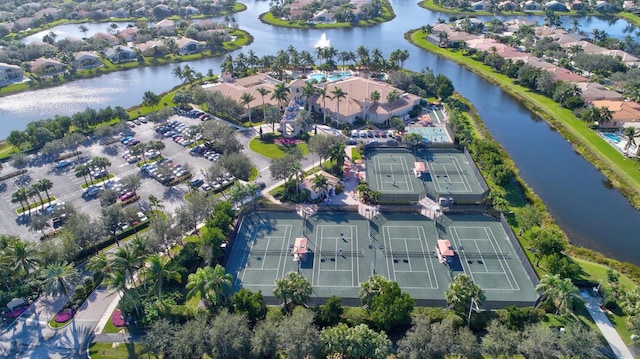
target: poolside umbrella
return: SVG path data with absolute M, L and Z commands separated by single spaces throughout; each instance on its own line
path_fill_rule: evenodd
M 363 163 L 363 160 L 361 159 L 356 159 L 354 162 L 359 165 Z

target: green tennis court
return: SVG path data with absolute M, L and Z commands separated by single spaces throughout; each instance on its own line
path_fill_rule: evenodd
M 423 181 L 415 176 L 413 169 L 414 169 L 415 157 L 408 151 L 404 149 L 377 148 L 379 149 L 369 149 L 365 155 L 366 161 L 366 179 L 370 188 L 380 192 L 383 199 L 404 199 L 414 201 L 418 201 L 424 193 Z
M 276 302 L 272 295 L 275 280 L 297 271 L 308 279 L 314 288 L 313 302 L 320 302 L 332 295 L 340 296 L 351 305 L 357 305 L 359 285 L 375 273 L 395 281 L 422 305 L 444 305 L 444 293 L 453 277 L 460 273 L 468 273 L 486 292 L 489 306 L 499 307 L 510 304 L 533 304 L 537 297 L 533 285 L 500 223 L 488 217 L 460 215 L 441 217 L 438 228 L 429 218 L 413 213 L 387 213 L 378 215 L 370 221 L 356 213 L 340 212 L 320 212 L 305 220 L 297 215 L 284 212 L 262 212 L 246 217 L 243 221 L 227 261 L 227 271 L 235 276 L 234 291 L 243 287 L 255 291 L 261 290 L 270 304 Z M 456 252 L 454 260 L 449 266 L 439 261 L 436 249 L 438 239 L 449 239 Z M 308 251 L 299 262 L 292 260 L 297 238 L 306 238 Z

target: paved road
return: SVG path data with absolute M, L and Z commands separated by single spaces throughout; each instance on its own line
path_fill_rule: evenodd
M 585 300 L 585 305 L 589 313 L 605 338 L 608 342 L 616 358 L 621 359 L 633 359 L 635 355 L 633 355 L 611 323 L 609 319 L 600 307 L 601 298 L 592 296 L 588 293 L 581 290 L 581 294 Z

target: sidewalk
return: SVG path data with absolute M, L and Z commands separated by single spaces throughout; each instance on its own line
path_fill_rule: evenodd
M 634 359 L 633 355 L 611 323 L 609 319 L 600 307 L 600 298 L 591 296 L 589 292 L 581 291 L 581 295 L 585 300 L 585 305 L 590 315 L 609 344 L 616 358 L 621 359 Z

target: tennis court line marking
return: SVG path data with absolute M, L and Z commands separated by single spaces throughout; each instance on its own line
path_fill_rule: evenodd
M 428 165 L 430 168 L 431 173 L 431 177 L 434 181 L 438 191 L 442 192 L 443 188 L 442 183 L 443 183 L 438 177 L 437 172 L 435 167 L 437 165 L 444 171 L 445 175 L 448 179 L 447 184 L 462 184 L 465 190 L 456 190 L 456 192 L 461 192 L 467 193 L 472 192 L 472 188 L 465 175 L 461 165 L 456 157 L 450 157 L 452 161 L 455 171 L 455 175 L 462 179 L 459 181 L 452 181 L 451 176 L 447 167 L 447 163 L 428 161 Z M 445 185 L 445 191 L 447 186 Z
M 316 270 L 312 271 L 312 279 L 311 281 L 312 285 L 325 286 L 320 284 L 320 278 L 321 280 L 320 272 L 325 271 L 350 271 L 348 270 L 338 270 L 337 267 L 339 255 L 336 255 L 336 259 L 333 270 L 327 269 L 321 270 L 320 266 L 322 254 L 323 243 L 324 239 L 335 239 L 335 252 L 339 253 L 339 242 L 340 238 L 336 236 L 324 236 L 324 231 L 325 227 L 332 227 L 349 228 L 349 230 L 351 237 L 341 237 L 348 241 L 351 252 L 354 252 L 354 242 L 353 238 L 357 238 L 357 225 L 318 225 L 320 231 L 316 231 L 316 241 L 319 245 L 316 249 L 319 254 L 317 261 L 317 281 L 316 278 Z M 351 272 L 354 273 L 354 261 L 351 259 Z M 352 287 L 354 284 L 354 278 L 352 274 L 351 282 L 352 280 Z M 316 260 L 314 257 L 314 267 L 316 264 Z M 359 260 L 356 256 L 356 260 L 359 261 Z
M 285 230 L 285 240 L 282 241 L 281 248 L 282 254 L 286 249 L 284 248 L 288 248 L 288 245 L 291 239 L 292 226 L 290 225 L 286 225 Z M 282 275 L 278 275 L 280 271 L 281 266 L 283 257 L 288 257 L 288 254 L 283 255 L 285 256 L 281 255 L 279 256 L 278 265 L 278 272 L 276 273 L 276 277 L 283 278 L 285 273 L 284 272 L 285 269 L 283 265 L 282 268 Z M 287 231 L 289 232 L 289 236 L 287 236 Z
M 458 253 L 461 253 L 464 259 L 461 263 L 463 267 L 466 265 L 465 273 L 467 271 L 474 281 L 476 281 L 473 274 L 488 273 L 488 270 L 485 264 L 485 259 L 477 244 L 477 241 L 486 241 L 486 239 L 460 239 L 458 236 L 457 227 L 452 225 L 451 229 L 452 237 L 457 243 Z M 459 250 L 462 245 L 462 240 L 470 241 L 474 241 L 478 250 L 478 254 L 480 257 L 487 272 L 475 272 L 471 270 L 466 254 L 464 250 Z M 490 238 L 486 238 L 491 242 L 494 253 L 485 253 L 488 254 L 495 254 L 497 259 L 510 286 L 512 290 L 520 290 L 519 286 L 517 283 L 509 265 L 506 261 L 503 263 L 504 259 L 500 258 L 491 239 L 491 237 L 495 238 L 490 227 L 460 227 L 463 228 L 477 228 L 479 229 L 484 228 L 485 234 Z M 510 289 L 494 288 L 486 288 L 483 285 L 483 289 L 500 290 L 508 290 Z M 505 268 L 505 264 L 511 273 L 512 278 L 509 277 Z M 498 274 L 501 272 L 491 272 L 491 274 Z M 515 289 L 514 284 L 511 279 L 515 282 Z
M 465 192 L 470 192 L 472 191 L 472 187 L 467 177 L 464 173 L 464 171 L 461 165 L 457 156 L 453 157 L 454 163 L 457 168 L 457 169 L 461 176 L 463 182 L 465 186 L 465 190 L 466 190 L 468 189 L 469 190 Z
M 428 269 L 427 261 L 431 264 L 432 271 L 429 271 L 429 275 L 430 285 L 432 289 L 438 289 L 439 285 L 437 281 L 437 277 L 435 275 L 435 269 L 433 263 L 433 259 L 431 258 L 430 257 L 429 261 L 425 255 L 424 259 Z M 419 227 L 420 230 L 424 239 L 424 245 L 427 246 L 426 252 L 424 246 L 422 248 L 422 249 L 424 253 L 428 253 L 428 250 L 427 237 L 423 227 Z M 435 280 L 435 286 L 434 288 L 433 282 Z M 421 241 L 421 246 L 423 245 Z M 433 281 L 432 280 L 432 275 L 433 277 Z
M 485 231 L 490 239 L 490 242 L 494 251 L 494 252 L 498 253 L 499 252 L 495 249 L 497 244 L 499 249 L 500 248 L 497 242 L 497 238 L 491 229 L 491 228 L 487 227 L 486 226 Z M 502 258 L 498 258 L 499 261 L 504 271 L 505 264 L 510 273 L 514 283 L 517 290 L 520 290 L 518 283 L 514 275 L 510 265 L 506 262 L 506 259 Z M 507 275 L 507 278 L 511 285 L 511 281 L 509 278 L 509 274 L 508 276 L 505 270 L 505 275 Z M 512 287 L 513 289 L 513 284 Z
M 397 281 L 396 273 L 427 273 L 429 280 L 430 287 L 411 287 L 411 288 L 434 289 L 438 289 L 439 287 L 435 273 L 435 269 L 433 265 L 433 261 L 429 256 L 428 248 L 425 252 L 425 248 L 427 237 L 422 226 L 383 226 L 383 232 L 384 236 L 383 239 L 385 248 L 390 249 L 392 240 L 398 241 L 402 239 L 405 245 L 405 253 L 408 259 L 408 240 L 417 241 L 421 246 L 422 253 L 424 253 L 423 259 L 425 262 L 426 271 L 413 270 L 411 266 L 411 260 L 406 261 L 410 270 L 408 271 L 396 269 L 395 263 L 391 264 L 389 263 L 393 261 L 393 257 L 386 258 L 387 266 L 389 275 L 390 277 L 393 273 L 394 281 Z M 410 228 L 415 227 L 418 238 L 406 238 L 400 237 L 392 239 L 390 235 L 390 228 Z M 429 262 L 430 262 L 432 270 L 429 270 Z M 402 252 L 398 253 L 401 257 Z M 434 285 L 434 279 L 435 281 L 435 288 Z
M 388 189 L 383 185 L 387 183 L 408 184 L 406 191 L 415 192 L 413 184 L 407 174 L 409 170 L 404 156 L 399 156 L 400 160 L 401 170 L 396 172 L 393 167 L 395 165 L 399 163 L 391 162 L 381 162 L 381 157 L 388 158 L 392 158 L 391 156 L 383 155 L 379 155 L 374 158 L 374 167 L 376 170 L 376 178 L 378 185 L 381 191 L 388 191 L 392 192 L 399 191 L 405 192 L 398 188 L 397 190 L 394 188 Z M 387 182 L 382 180 L 382 175 L 381 164 L 389 165 L 390 167 L 393 182 Z M 396 180 L 396 174 L 400 173 L 403 175 L 403 181 Z

